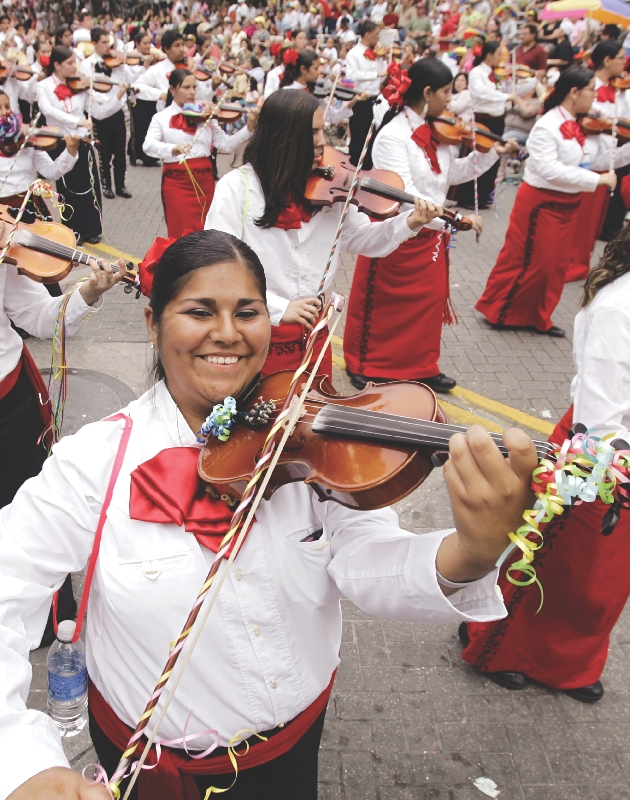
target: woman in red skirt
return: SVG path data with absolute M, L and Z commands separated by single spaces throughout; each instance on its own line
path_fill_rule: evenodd
M 500 582 L 509 616 L 496 623 L 463 625 L 459 633 L 465 646 L 462 658 L 495 682 L 510 689 L 521 689 L 530 678 L 585 702 L 595 702 L 603 696 L 603 687 L 599 679 L 605 666 L 611 632 L 630 595 L 630 509 L 620 508 L 620 518 L 611 535 L 601 536 L 602 519 L 610 507 L 599 500 L 573 507 L 543 529 L 544 543 L 535 560 L 537 575 L 544 589 L 544 604 L 536 614 L 540 599 L 535 587 L 517 587 L 507 582 L 503 573 Z M 590 274 L 574 330 L 574 357 L 577 373 L 572 385 L 573 404 L 549 438 L 560 445 L 574 422 L 581 422 L 600 438 L 609 433 L 630 440 L 630 368 L 627 356 L 630 346 L 630 230 L 627 226 L 619 237 L 607 245 L 602 261 Z
M 190 71 L 176 68 L 169 77 L 169 95 L 166 108 L 153 117 L 143 147 L 147 156 L 163 159 L 162 199 L 169 238 L 176 239 L 195 231 L 203 230 L 205 219 L 214 195 L 214 175 L 210 154 L 214 147 L 225 153 L 235 152 L 249 138 L 257 116 L 250 112 L 247 126 L 230 136 L 221 129 L 216 120 L 212 120 L 201 130 L 203 124 L 183 115 L 182 109 L 184 105 L 195 101 L 196 80 Z
M 350 297 L 344 339 L 345 360 L 352 384 L 357 388 L 363 388 L 369 380 L 420 380 L 436 391 L 448 391 L 456 385 L 456 381 L 440 372 L 438 365 L 443 321 L 452 322 L 449 298 L 448 253 L 449 236 L 441 220 L 435 220 L 415 237 L 404 242 L 390 255 L 378 258 L 361 255 L 357 260 Z M 461 159 L 453 155 L 453 149 L 436 141 L 425 118 L 441 116 L 451 98 L 452 75 L 445 65 L 434 59 L 423 59 L 413 64 L 407 73 L 392 76 L 393 82 L 404 80 L 410 84 L 404 93 L 395 90 L 389 93 L 393 106 L 385 116 L 374 144 L 372 156 L 375 168 L 395 171 L 404 181 L 406 191 L 418 197 L 428 197 L 440 206 L 444 202 L 449 185 L 460 184 L 473 179 L 475 164 L 473 153 Z M 486 154 L 477 154 L 477 174 L 482 174 L 498 162 L 499 154 L 518 148 L 514 141 L 507 148 L 499 145 Z M 475 230 L 481 231 L 481 217 L 473 217 Z
M 609 137 L 594 136 L 586 137 L 576 120 L 576 115 L 588 112 L 595 96 L 593 72 L 584 67 L 574 66 L 562 73 L 545 104 L 545 113 L 535 125 L 528 139 L 529 156 L 525 166 L 524 180 L 518 191 L 504 245 L 476 307 L 495 328 L 527 328 L 546 335 L 564 337 L 566 332 L 552 323 L 551 316 L 561 297 L 571 256 L 580 205 L 580 192 L 594 193 L 600 184 L 613 188 L 617 182 L 614 172 L 599 174 L 593 170 L 607 170 L 611 146 Z

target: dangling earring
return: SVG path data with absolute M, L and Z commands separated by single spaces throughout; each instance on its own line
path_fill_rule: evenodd
M 150 348 L 153 349 L 154 349 L 154 345 L 155 346 L 153 342 L 148 343 L 150 344 Z

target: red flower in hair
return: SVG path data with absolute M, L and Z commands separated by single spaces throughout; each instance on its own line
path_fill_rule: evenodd
M 482 47 L 481 45 L 477 45 L 473 47 L 472 52 L 473 56 L 476 57 L 480 57 L 482 53 Z
M 384 97 L 388 102 L 390 106 L 402 106 L 404 103 L 404 96 L 413 82 L 409 78 L 406 70 L 400 68 L 396 62 L 389 65 L 387 72 L 389 76 L 389 80 L 382 93 Z
M 282 60 L 284 65 L 295 65 L 297 61 L 299 55 L 297 50 L 290 48 L 284 51 Z
M 276 42 L 270 45 L 270 52 L 273 57 L 280 55 L 281 51 L 281 44 L 280 42 Z

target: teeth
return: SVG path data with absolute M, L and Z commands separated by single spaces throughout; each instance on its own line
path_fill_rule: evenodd
M 237 363 L 239 357 L 235 356 L 228 357 L 212 356 L 208 356 L 204 359 L 209 363 L 226 364 L 228 365 Z

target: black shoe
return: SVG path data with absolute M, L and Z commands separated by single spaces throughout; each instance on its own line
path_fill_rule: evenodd
M 579 688 L 574 689 L 564 690 L 564 693 L 576 700 L 586 703 L 592 703 L 601 700 L 604 694 L 604 689 L 601 682 L 597 681 L 596 683 Z
M 438 375 L 428 378 L 422 378 L 417 381 L 428 386 L 435 392 L 445 393 L 454 388 L 457 384 L 456 380 L 447 376 L 443 373 L 439 373 Z
M 121 186 L 116 188 L 116 195 L 127 199 L 132 198 L 132 194 L 128 191 L 124 185 Z
M 466 622 L 462 622 L 458 628 L 458 633 L 459 639 L 461 643 L 464 648 L 468 646 L 470 642 L 469 634 L 468 634 Z
M 88 238 L 84 238 L 83 241 L 85 243 L 95 245 L 99 244 L 101 241 L 101 237 L 99 236 L 95 236 Z
M 565 330 L 555 325 L 550 328 L 544 331 L 536 331 L 536 332 L 549 336 L 557 338 L 565 338 L 566 334 Z
M 356 375 L 346 368 L 347 374 L 353 387 L 359 390 L 364 390 L 369 382 L 376 383 L 380 383 L 389 382 L 390 379 L 384 379 L 368 377 L 366 376 Z
M 114 199 L 115 195 L 111 187 L 106 187 L 104 188 L 103 189 L 103 196 L 108 199 Z
M 148 167 L 154 167 L 159 166 L 159 162 L 157 160 L 155 161 L 143 161 L 143 166 Z
M 130 165 L 135 166 L 136 166 L 137 163 L 136 158 L 132 158 L 130 155 L 129 158 Z
M 483 676 L 506 689 L 513 690 L 521 690 L 527 685 L 528 681 L 527 677 L 523 673 L 517 672 L 506 672 L 482 673 Z

